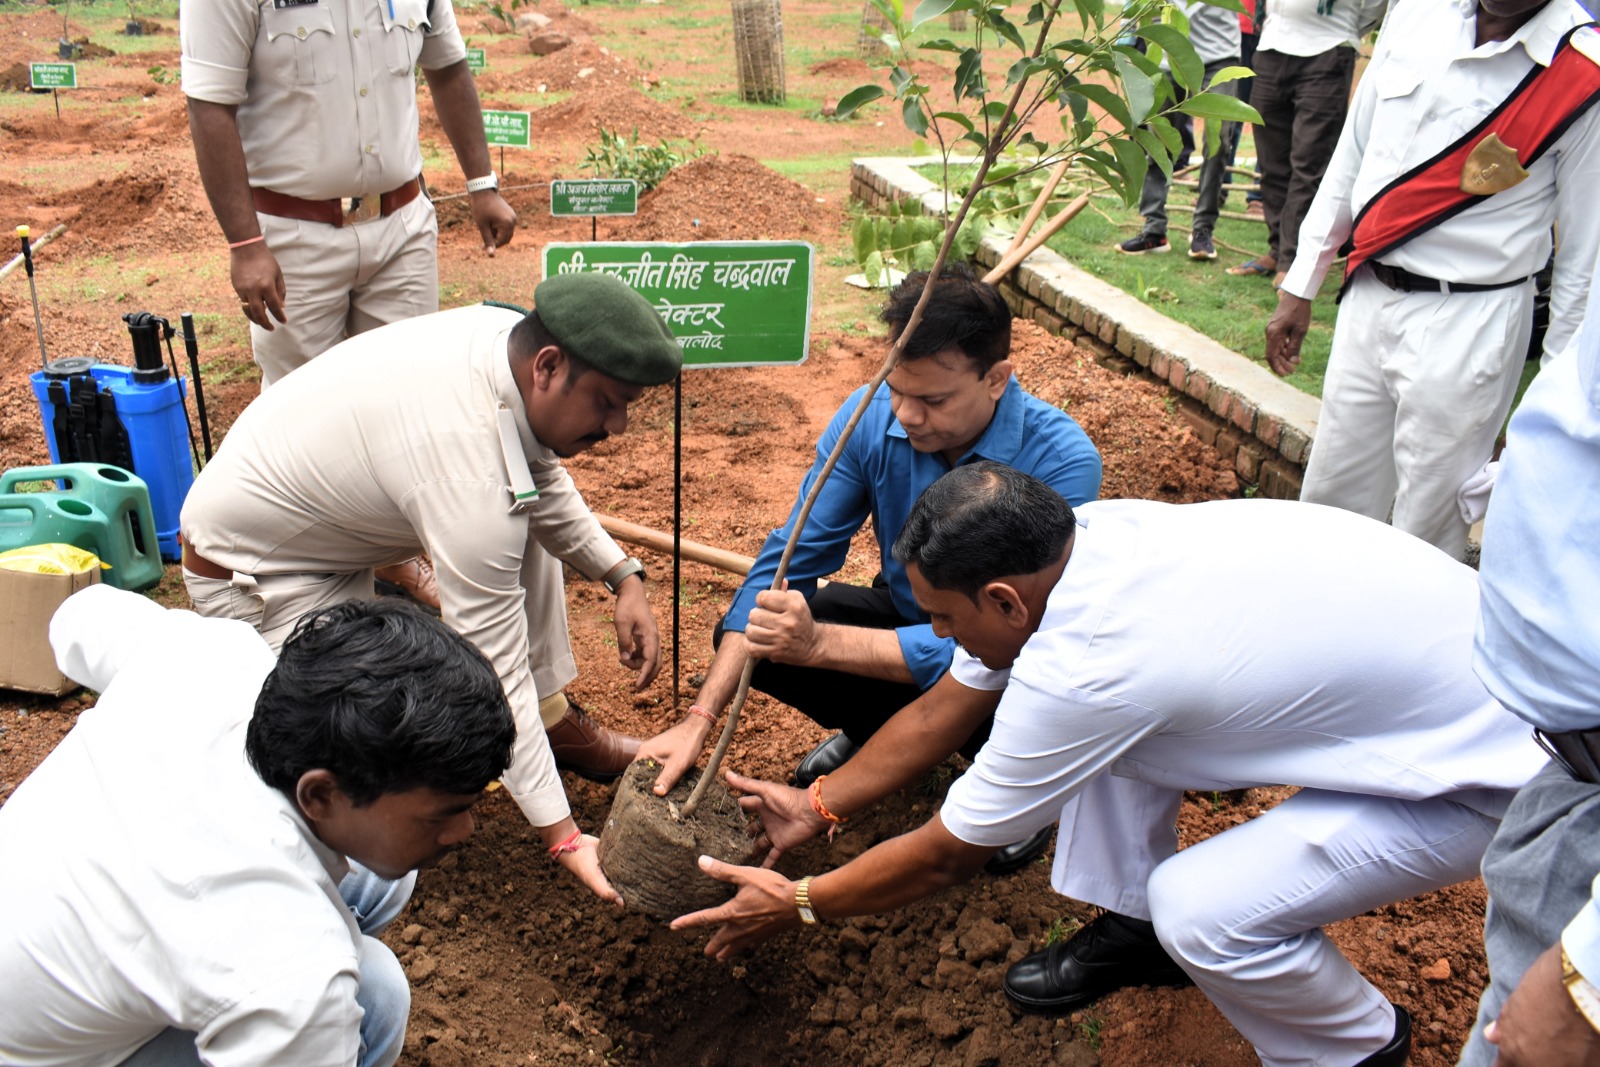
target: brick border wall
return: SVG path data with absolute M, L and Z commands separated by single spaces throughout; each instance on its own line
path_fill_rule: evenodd
M 1094 352 L 1099 361 L 1129 373 L 1140 373 L 1165 386 L 1179 401 L 1178 410 L 1200 438 L 1220 451 L 1244 482 L 1256 486 L 1259 496 L 1297 498 L 1320 409 L 1320 401 L 1277 379 L 1270 371 L 1186 326 L 1176 323 L 1136 298 L 1080 270 L 1052 251 L 1041 247 L 998 285 L 1013 312 Z M 929 213 L 941 211 L 943 198 L 936 185 L 911 168 L 939 161 L 938 157 L 858 159 L 852 162 L 851 195 L 874 208 L 893 200 L 915 200 Z M 1010 239 L 990 237 L 981 244 L 976 257 L 981 265 L 992 267 L 1000 260 Z

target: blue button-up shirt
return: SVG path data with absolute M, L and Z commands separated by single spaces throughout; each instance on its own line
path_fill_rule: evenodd
M 896 629 L 904 659 L 916 683 L 925 690 L 939 679 L 951 662 L 956 642 L 937 637 L 915 602 L 905 567 L 891 556 L 892 545 L 920 493 L 952 468 L 942 453 L 924 454 L 914 449 L 891 409 L 888 386 L 880 386 L 812 510 L 786 575 L 789 588 L 811 598 L 818 580 L 844 565 L 852 538 L 870 516 L 880 547 L 881 567 L 896 609 L 907 624 Z M 958 464 L 984 459 L 1006 464 L 1046 482 L 1075 506 L 1097 499 L 1103 466 L 1096 448 L 1073 418 L 1027 393 L 1013 377 L 997 404 L 988 428 Z M 859 389 L 840 408 L 817 443 L 817 458 L 803 482 L 787 523 L 768 537 L 724 620 L 725 629 L 743 632 L 758 592 L 769 588 L 800 507 L 861 398 Z

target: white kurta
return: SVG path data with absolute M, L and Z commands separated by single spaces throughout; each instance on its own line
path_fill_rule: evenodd
M 51 638 L 64 672 L 102 694 L 0 811 L 0 1063 L 92 1067 L 117 1064 L 169 1026 L 193 1032 L 206 1062 L 220 1066 L 278 1063 L 309 1067 L 342 1067 L 356 1063 L 362 1012 L 356 1003 L 360 934 L 337 889 L 348 863 L 316 840 L 286 797 L 264 784 L 245 760 L 243 734 L 274 655 L 245 624 L 164 610 L 141 596 L 94 585 L 69 599 L 53 620 Z
M 1142 501 L 1105 501 L 1082 506 L 1073 553 L 1037 630 L 1009 672 L 994 672 L 958 653 L 951 675 L 974 689 L 1005 689 L 990 738 L 969 772 L 953 785 L 940 817 L 955 837 L 998 847 L 1061 819 L 1053 885 L 1066 895 L 1153 920 L 1171 952 L 1270 1064 L 1354 1062 L 1387 1042 L 1394 1023 L 1387 1004 L 1315 931 L 1324 923 L 1471 876 L 1510 797 L 1545 761 L 1524 724 L 1493 701 L 1470 670 L 1477 587 L 1471 570 L 1384 524 L 1326 507 L 1251 499 L 1179 506 Z M 1177 855 L 1173 821 L 1183 789 L 1222 790 L 1268 784 L 1309 787 L 1265 816 Z

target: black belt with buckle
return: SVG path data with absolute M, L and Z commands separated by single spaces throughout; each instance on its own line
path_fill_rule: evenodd
M 1535 739 L 1554 760 L 1565 768 L 1576 780 L 1592 784 L 1600 784 L 1600 729 L 1564 732 L 1549 732 L 1539 729 L 1534 730 Z
M 1369 265 L 1378 281 L 1393 291 L 1442 293 L 1463 292 L 1484 292 L 1514 287 L 1529 281 L 1532 276 L 1526 276 L 1512 280 L 1494 283 L 1465 283 L 1447 282 L 1417 274 L 1401 268 L 1370 260 Z

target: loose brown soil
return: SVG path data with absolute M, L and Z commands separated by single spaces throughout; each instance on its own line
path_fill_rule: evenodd
M 733 967 L 703 959 L 704 935 L 677 935 L 638 911 L 615 912 L 559 874 L 514 806 L 499 792 L 484 804 L 476 838 L 422 878 L 410 910 L 388 935 L 414 982 L 413 1018 L 403 1065 L 448 1067 L 599 1063 L 976 1065 L 1027 1063 L 1232 1067 L 1255 1062 L 1249 1049 L 1196 990 L 1124 991 L 1066 1019 L 1017 1015 L 999 992 L 1004 970 L 1060 923 L 1085 920 L 1088 909 L 1051 892 L 1044 862 L 1006 879 L 985 878 L 897 913 L 785 935 Z M 548 1 L 540 8 L 579 42 L 566 52 L 536 59 L 518 35 L 473 40 L 491 51 L 484 99 L 534 113 L 535 148 L 495 160 L 521 221 L 515 242 L 486 259 L 461 198 L 439 200 L 441 273 L 447 307 L 489 297 L 528 304 L 545 242 L 588 239 L 588 220 L 551 220 L 545 184 L 573 175 L 601 126 L 648 140 L 691 136 L 715 154 L 682 168 L 642 201 L 637 218 L 600 221 L 602 239 L 803 238 L 819 249 L 812 357 L 798 368 L 693 372 L 684 379 L 681 421 L 669 390 L 653 390 L 635 407 L 630 430 L 569 466 L 595 510 L 664 530 L 671 526 L 673 425 L 682 422 L 684 536 L 751 555 L 787 512 L 817 436 L 842 399 L 873 374 L 884 354 L 872 296 L 839 285 L 848 263 L 843 168 L 792 181 L 765 164 L 829 154 L 908 151 L 909 138 L 886 109 L 849 123 L 825 122 L 811 109 L 867 80 L 853 34 L 821 0 L 791 0 L 784 11 L 790 42 L 833 53 L 789 81 L 800 108 L 776 111 L 709 102 L 734 86 L 728 30 L 678 29 L 653 5 L 588 5 L 579 17 Z M 196 312 L 213 434 L 220 435 L 259 387 L 227 275 L 227 256 L 195 173 L 181 93 L 147 72 L 178 69 L 175 34 L 154 50 L 79 62 L 80 90 L 62 94 L 58 120 L 50 96 L 10 91 L 0 98 L 0 229 L 28 222 L 36 237 L 63 221 L 69 232 L 37 254 L 48 354 L 128 363 L 127 311 Z M 1111 372 L 1026 322 L 1016 328 L 1016 372 L 1026 387 L 1077 417 L 1105 455 L 1105 495 L 1189 501 L 1237 494 L 1234 477 L 1168 409 L 1161 388 Z M 1416 1016 L 1421 1067 L 1453 1064 L 1483 981 L 1481 884 L 1472 883 L 1336 924 L 1331 934 L 1361 970 Z M 737 585 L 728 575 L 685 563 L 679 588 L 681 666 L 675 695 L 671 668 L 642 696 L 616 664 L 608 597 L 593 583 L 571 582 L 568 606 L 581 676 L 569 692 L 611 727 L 646 736 L 678 718 L 710 658 L 710 631 Z M 0 469 L 46 461 L 46 453 L 27 374 L 40 365 L 31 304 L 20 269 L 0 285 Z M 958 767 L 953 764 L 824 840 L 796 849 L 780 869 L 817 874 L 928 818 Z M 56 701 L 0 692 L 0 802 L 41 761 L 90 699 L 81 692 Z M 825 732 L 758 694 L 749 704 L 727 766 L 779 780 Z M 0 86 L 20 64 L 53 59 L 61 20 L 45 8 L 0 14 Z M 1283 792 L 1261 789 L 1241 796 L 1192 795 L 1180 816 L 1185 843 L 1249 819 Z M 436 122 L 425 107 L 430 187 L 446 198 L 462 183 Z M 613 789 L 567 780 L 579 824 L 597 832 L 611 807 Z M 642 550 L 664 641 L 671 641 L 671 560 Z M 725 88 L 674 97 L 645 92 L 652 77 L 663 89 L 726 68 Z M 864 532 L 842 577 L 869 580 L 877 549 Z M 726 8 L 694 0 L 671 15 L 724 20 Z M 540 85 L 572 94 L 542 107 L 517 100 Z M 170 567 L 157 598 L 182 606 L 182 585 Z M 1248 603 L 1249 590 L 1217 590 L 1219 606 Z M 620 55 L 624 42 L 643 36 L 649 53 Z M 480 36 L 482 12 L 462 18 Z

